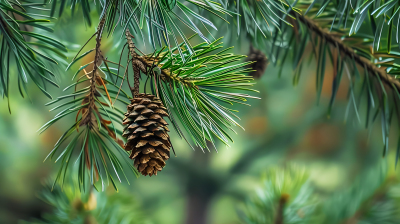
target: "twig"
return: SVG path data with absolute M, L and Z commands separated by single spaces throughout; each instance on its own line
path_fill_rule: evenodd
M 82 50 L 89 42 L 98 32 L 98 31 L 94 33 L 87 41 L 80 49 L 73 59 L 72 62 L 75 61 L 76 58 Z
M 284 193 L 283 193 L 280 198 L 278 205 L 278 207 L 276 213 L 274 224 L 284 224 L 284 208 L 289 198 L 289 195 Z
M 96 118 L 94 114 L 95 113 L 97 112 L 97 108 L 95 104 L 96 100 L 96 95 L 98 95 L 96 87 L 97 77 L 98 76 L 97 71 L 98 67 L 101 65 L 102 61 L 102 57 L 100 48 L 102 35 L 105 25 L 105 17 L 104 15 L 99 23 L 96 33 L 96 41 L 95 56 L 93 64 L 93 70 L 88 73 L 84 72 L 87 74 L 91 74 L 91 77 L 88 76 L 88 78 L 90 82 L 90 91 L 88 95 L 87 96 L 87 101 L 89 104 L 86 110 L 82 114 L 82 121 L 80 124 L 81 127 L 83 125 L 96 126 Z
M 104 62 L 108 62 L 119 66 L 125 68 L 124 66 L 115 62 L 107 60 L 104 59 L 104 56 L 103 59 Z
M 126 37 L 129 51 L 130 55 L 132 58 L 132 66 L 134 73 L 134 85 L 133 90 L 131 87 L 131 91 L 134 98 L 135 97 L 139 94 L 140 80 L 140 72 L 147 73 L 147 70 L 145 64 L 140 60 L 138 59 L 142 57 L 138 55 L 135 50 L 136 48 L 132 40 L 133 35 L 130 32 L 128 28 L 126 31 Z
M 127 46 L 127 43 L 123 46 L 122 51 L 120 55 L 120 58 L 118 63 L 120 64 L 121 62 L 122 56 L 126 46 Z M 119 71 L 120 67 L 118 67 L 117 75 L 115 85 L 117 83 L 119 75 Z M 122 83 L 121 84 L 122 86 Z
M 114 105 L 117 99 L 122 88 L 123 83 L 126 76 L 128 70 L 128 66 L 131 61 L 130 59 L 127 64 L 127 66 L 125 70 L 124 75 L 121 82 L 120 86 L 115 98 L 114 103 L 111 104 Z

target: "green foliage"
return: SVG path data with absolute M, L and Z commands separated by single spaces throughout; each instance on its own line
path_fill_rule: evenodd
M 383 156 L 388 154 L 391 126 L 400 120 L 400 84 L 399 80 L 400 67 L 396 60 L 400 57 L 398 36 L 400 25 L 400 2 L 393 0 L 297 0 L 293 1 L 263 0 L 212 1 L 208 0 L 103 0 L 98 1 L 78 0 L 53 0 L 50 5 L 50 19 L 55 15 L 61 16 L 66 8 L 70 8 L 72 15 L 79 11 L 88 25 L 92 25 L 91 17 L 96 7 L 100 21 L 97 31 L 91 36 L 96 38 L 96 47 L 72 59 L 66 71 L 80 60 L 85 59 L 95 53 L 93 61 L 79 68 L 72 77 L 73 83 L 63 91 L 73 91 L 52 101 L 48 105 L 58 104 L 51 110 L 61 110 L 39 130 L 44 131 L 61 119 L 75 119 L 55 145 L 48 158 L 60 161 L 60 168 L 54 183 L 60 182 L 62 188 L 68 177 L 68 172 L 77 174 L 79 188 L 87 192 L 86 183 L 104 191 L 110 182 L 117 189 L 117 182 L 124 178 L 129 183 L 129 176 L 137 173 L 123 148 L 124 144 L 121 138 L 121 121 L 124 116 L 124 108 L 132 97 L 121 89 L 126 76 L 129 80 L 129 64 L 140 49 L 130 49 L 126 67 L 107 60 L 100 50 L 102 31 L 117 38 L 129 30 L 135 34 L 136 40 L 149 43 L 155 50 L 153 54 L 142 54 L 137 57 L 144 61 L 143 73 L 146 79 L 143 92 L 148 92 L 148 85 L 152 94 L 159 96 L 168 110 L 174 128 L 189 144 L 208 149 L 210 141 L 214 146 L 217 139 L 226 145 L 234 141 L 228 132 L 238 125 L 236 111 L 229 106 L 236 104 L 247 105 L 248 98 L 257 98 L 247 94 L 254 83 L 246 74 L 251 71 L 247 66 L 252 62 L 240 62 L 245 56 L 228 53 L 229 48 L 223 48 L 220 37 L 214 38 L 213 34 L 221 35 L 221 27 L 227 25 L 231 38 L 244 32 L 254 45 L 267 51 L 272 63 L 281 67 L 280 76 L 289 59 L 293 69 L 293 85 L 300 83 L 303 68 L 315 61 L 316 80 L 315 85 L 317 103 L 319 103 L 328 69 L 332 65 L 331 93 L 327 113 L 330 117 L 341 83 L 348 79 L 348 104 L 345 114 L 346 120 L 364 120 L 367 128 L 371 128 L 380 116 L 384 149 Z M 398 208 L 399 198 L 397 186 L 385 170 L 375 169 L 364 176 L 349 190 L 317 203 L 314 192 L 306 174 L 296 167 L 289 167 L 283 170 L 273 170 L 264 177 L 262 187 L 248 204 L 242 215 L 243 220 L 248 223 L 348 223 L 354 221 L 364 223 L 396 223 L 400 212 Z M 49 66 L 57 62 L 67 50 L 61 42 L 41 33 L 24 30 L 24 26 L 51 32 L 51 28 L 41 24 L 51 22 L 30 13 L 40 10 L 43 17 L 46 4 L 2 0 L 0 6 L 0 91 L 9 101 L 11 74 L 17 74 L 19 92 L 24 96 L 27 92 L 26 85 L 29 78 L 51 99 L 46 83 L 59 87 L 53 80 L 55 76 Z M 47 201 L 59 209 L 56 215 L 47 217 L 48 222 L 85 222 L 95 215 L 105 223 L 137 220 L 134 215 L 128 216 L 125 209 L 114 210 L 115 204 L 109 203 L 89 210 L 71 206 L 72 198 L 81 197 L 72 186 L 64 193 L 53 183 L 54 193 L 43 194 Z M 245 160 L 261 154 L 258 147 L 239 161 L 228 173 L 242 169 Z M 187 30 L 201 38 L 204 42 L 193 47 Z M 81 202 L 83 208 L 90 198 L 102 194 L 92 193 L 87 202 Z M 396 163 L 400 155 L 400 139 L 397 150 Z M 125 68 L 125 74 L 121 77 L 118 70 Z M 113 105 L 111 98 L 115 98 L 120 103 Z M 360 110 L 365 110 L 365 118 L 361 115 Z M 89 73 L 85 70 L 93 66 Z M 119 87 L 118 79 L 123 80 Z
M 180 1 L 172 1 L 172 3 L 167 3 L 167 5 L 172 5 L 176 2 L 172 10 L 171 6 L 165 7 L 165 1 L 144 0 L 136 1 L 131 0 L 130 3 L 131 7 L 127 7 L 123 14 L 119 14 L 119 19 L 123 25 L 124 29 L 128 27 L 144 40 L 147 39 L 155 49 L 164 45 L 170 47 L 174 45 L 177 46 L 181 44 L 178 38 L 181 38 L 186 46 L 187 46 L 190 53 L 193 53 L 193 49 L 191 49 L 189 41 L 183 29 L 186 28 L 197 34 L 205 41 L 210 43 L 209 39 L 204 35 L 200 28 L 194 21 L 195 20 L 202 24 L 202 26 L 217 29 L 213 22 L 209 19 L 202 16 L 196 11 L 200 9 L 208 12 L 213 15 L 214 18 L 225 20 L 223 16 L 225 15 L 232 16 L 232 12 L 225 9 L 218 4 L 212 1 L 206 0 L 192 1 L 194 0 Z M 147 36 L 146 38 L 141 30 L 147 30 Z M 148 27 L 144 27 L 146 23 Z
M 58 64 L 53 55 L 57 55 L 64 57 L 63 53 L 67 51 L 66 47 L 59 41 L 42 34 L 30 31 L 33 27 L 49 32 L 54 32 L 51 28 L 41 24 L 47 24 L 51 21 L 47 19 L 39 19 L 33 14 L 26 10 L 36 10 L 43 11 L 43 3 L 28 3 L 22 4 L 15 1 L 7 1 L 5 0 L 0 2 L 0 91 L 3 97 L 5 96 L 9 100 L 11 87 L 10 82 L 12 74 L 17 74 L 19 93 L 24 97 L 27 93 L 27 86 L 28 80 L 32 80 L 45 95 L 51 99 L 51 95 L 47 90 L 47 84 L 51 84 L 57 87 L 59 86 L 54 81 L 55 73 L 49 69 L 48 64 Z M 36 40 L 30 42 L 30 39 Z
M 319 216 L 321 221 L 328 224 L 345 223 L 350 223 L 354 222 L 363 223 L 397 223 L 400 216 L 400 211 L 398 205 L 400 201 L 400 195 L 397 193 L 400 186 L 396 171 L 388 168 L 388 164 L 384 163 L 380 163 L 378 166 L 374 166 L 358 176 L 352 185 L 347 189 L 332 195 L 329 199 L 322 202 L 319 211 Z
M 271 169 L 263 175 L 261 188 L 257 189 L 255 196 L 247 203 L 244 211 L 240 213 L 241 218 L 247 223 L 258 224 L 266 224 L 285 223 L 290 224 L 315 223 L 315 218 L 313 215 L 316 205 L 316 204 L 312 197 L 312 193 L 313 191 L 308 180 L 308 175 L 305 170 L 297 166 L 291 165 L 284 169 Z M 283 222 L 278 222 L 279 219 Z
M 265 41 L 265 38 L 273 32 L 279 31 L 283 24 L 291 26 L 284 18 L 289 15 L 285 12 L 289 6 L 288 1 L 272 0 L 251 1 L 247 0 L 240 0 L 233 2 L 236 4 L 230 4 L 226 6 L 235 10 L 238 15 L 234 21 L 237 26 L 237 34 L 240 35 L 241 30 L 244 29 L 252 38 L 261 42 Z
M 207 30 L 212 37 L 224 36 L 226 41 L 230 45 L 232 44 L 243 35 L 253 42 L 266 47 L 268 42 L 269 44 L 275 32 L 280 32 L 280 29 L 291 25 L 286 19 L 286 17 L 293 17 L 286 12 L 290 9 L 290 5 L 288 1 L 276 0 L 261 0 L 259 1 L 251 0 L 226 1 L 218 0 L 222 7 L 232 12 L 232 16 L 225 18 L 225 20 L 217 20 L 212 22 L 218 27 L 218 30 Z M 202 14 L 207 18 L 212 18 L 212 13 L 202 12 Z
M 187 133 L 196 146 L 207 148 L 207 141 L 214 142 L 215 137 L 226 144 L 233 140 L 226 131 L 226 129 L 234 130 L 230 126 L 240 125 L 233 119 L 237 117 L 234 110 L 222 105 L 232 105 L 236 103 L 245 104 L 246 98 L 255 98 L 247 94 L 234 92 L 239 91 L 255 91 L 249 88 L 252 84 L 252 78 L 245 75 L 250 69 L 245 68 L 250 62 L 235 63 L 244 57 L 226 52 L 230 49 L 222 49 L 222 43 L 218 40 L 208 45 L 206 42 L 193 47 L 195 54 L 190 54 L 189 50 L 185 49 L 179 54 L 172 54 L 178 49 L 166 50 L 146 56 L 148 63 L 158 60 L 158 64 L 154 64 L 146 79 L 146 84 L 150 84 L 153 95 L 159 94 L 171 115 L 171 120 L 178 133 L 183 137 Z M 97 87 L 99 96 L 95 103 L 100 115 L 108 118 L 110 125 L 104 125 L 103 119 L 99 116 L 95 116 L 98 123 L 97 128 L 87 127 L 79 132 L 75 132 L 81 125 L 84 112 L 80 113 L 89 104 L 82 95 L 89 94 L 90 88 L 86 87 L 52 101 L 48 105 L 64 101 L 62 104 L 56 106 L 53 110 L 65 108 L 41 128 L 41 132 L 47 129 L 50 125 L 72 113 L 78 113 L 75 124 L 69 128 L 56 144 L 54 149 L 49 155 L 50 159 L 59 152 L 57 160 L 63 161 L 59 175 L 62 184 L 68 166 L 68 162 L 75 149 L 79 152 L 79 179 L 82 184 L 85 177 L 84 170 L 88 169 L 92 184 L 96 183 L 93 177 L 98 170 L 102 171 L 99 176 L 103 187 L 103 181 L 110 179 L 115 187 L 112 173 L 119 177 L 126 176 L 117 155 L 124 157 L 122 161 L 132 169 L 126 154 L 121 148 L 122 144 L 118 144 L 114 141 L 121 138 L 122 133 L 120 129 L 115 129 L 121 121 L 124 115 L 123 108 L 118 109 L 117 105 L 112 106 L 105 94 L 109 93 L 114 98 L 118 91 L 118 87 L 112 81 L 122 77 L 112 71 L 119 70 L 108 67 L 100 67 L 105 74 L 111 74 L 104 79 L 108 88 L 101 86 Z M 84 74 L 76 82 L 65 89 L 66 90 L 89 82 L 89 78 Z M 125 108 L 128 103 L 129 97 L 123 90 L 120 95 L 123 99 L 117 98 Z M 66 148 L 61 151 L 61 146 L 70 135 L 72 139 Z M 85 168 L 85 158 L 90 158 L 91 167 Z M 83 65 L 77 72 L 74 78 L 87 66 Z M 86 150 L 85 142 L 89 142 L 89 146 Z M 181 54 L 187 55 L 183 60 Z M 81 58 L 77 57 L 71 64 Z M 82 57 L 88 55 L 83 52 Z M 110 135 L 110 131 L 116 133 Z M 107 102 L 104 106 L 102 102 Z M 111 163 L 111 167 L 106 165 Z
M 335 1 L 329 0 L 322 0 L 324 1 L 313 0 L 304 14 L 306 14 L 311 11 L 316 11 L 316 17 L 324 18 L 331 18 L 331 26 L 337 29 L 351 29 L 347 31 L 349 36 L 355 34 L 360 30 L 361 26 L 364 22 L 371 28 L 373 32 L 376 49 L 379 49 L 380 42 L 382 37 L 388 37 L 388 39 L 384 40 L 388 45 L 388 52 L 390 52 L 390 46 L 393 42 L 391 40 L 393 27 L 397 27 L 396 42 L 398 44 L 399 21 L 398 19 L 396 25 L 396 18 L 400 18 L 400 5 L 398 1 L 394 0 L 350 0 L 352 1 L 344 0 Z M 382 33 L 385 29 L 386 33 Z
M 176 0 L 162 0 L 158 2 L 160 3 L 159 4 L 164 8 L 167 10 L 171 10 L 176 6 L 177 2 Z
M 188 48 L 183 49 L 179 48 L 181 54 L 174 54 L 167 50 L 158 53 L 163 60 L 159 61 L 161 69 L 158 73 L 154 72 L 154 77 L 149 75 L 150 82 L 154 84 L 153 94 L 159 94 L 162 100 L 167 107 L 174 115 L 171 120 L 180 135 L 184 136 L 183 129 L 187 132 L 196 146 L 203 148 L 207 148 L 207 141 L 214 143 L 214 136 L 227 145 L 232 139 L 226 131 L 226 129 L 234 130 L 231 127 L 240 125 L 235 121 L 236 116 L 233 109 L 226 107 L 236 103 L 248 105 L 244 102 L 249 98 L 257 98 L 241 92 L 246 91 L 256 91 L 250 88 L 254 84 L 251 77 L 245 75 L 250 71 L 246 66 L 252 62 L 247 62 L 237 63 L 245 56 L 228 53 L 229 48 L 222 49 L 222 43 L 219 39 L 209 44 L 205 43 L 197 45 L 192 48 L 194 53 L 192 55 Z M 165 82 L 153 82 L 153 80 L 165 80 Z M 175 47 L 172 52 L 177 51 Z M 180 55 L 185 55 L 184 59 Z
M 62 185 L 64 184 L 68 169 L 73 167 L 77 164 L 78 168 L 75 172 L 77 173 L 80 186 L 84 190 L 86 179 L 89 179 L 91 184 L 97 189 L 98 189 L 95 184 L 99 181 L 101 185 L 101 190 L 104 191 L 105 187 L 111 183 L 116 190 L 118 190 L 117 181 L 121 182 L 124 177 L 129 184 L 129 181 L 126 173 L 133 173 L 137 174 L 137 171 L 133 168 L 133 164 L 129 159 L 127 154 L 120 145 L 116 143 L 114 139 L 110 137 L 105 128 L 103 127 L 99 130 L 95 130 L 88 127 L 85 128 L 79 132 L 75 132 L 80 121 L 78 121 L 62 135 L 51 152 L 46 158 L 52 159 L 54 155 L 59 154 L 55 162 L 59 161 L 61 162 L 59 170 L 53 186 L 58 182 Z M 63 150 L 61 147 L 64 142 L 69 137 L 73 138 Z
M 271 169 L 262 180 L 263 187 L 257 190 L 255 197 L 246 204 L 246 209 L 240 213 L 243 219 L 247 223 L 325 223 L 329 224 L 346 223 L 397 223 L 400 216 L 400 211 L 398 206 L 400 202 L 399 188 L 400 186 L 396 171 L 389 169 L 387 163 L 379 163 L 378 166 L 374 166 L 361 174 L 352 184 L 348 189 L 333 194 L 327 198 L 316 191 L 313 191 L 313 187 L 304 174 L 304 170 L 291 166 L 285 170 Z M 283 222 L 278 222 L 277 219 L 283 193 L 289 194 L 291 198 L 284 207 L 283 218 Z
M 52 0 L 51 3 L 51 8 L 50 15 L 52 16 L 56 15 L 56 11 L 58 11 L 58 17 L 61 17 L 66 8 L 70 8 L 71 10 L 72 15 L 74 15 L 75 14 L 77 10 L 81 9 L 82 11 L 83 16 L 88 25 L 91 26 L 92 24 L 90 13 L 91 13 L 91 8 L 93 8 L 93 6 L 91 6 L 91 2 L 88 0 Z M 103 8 L 105 3 L 106 2 L 103 2 L 99 1 L 99 3 Z
M 159 1 L 138 1 L 109 1 L 102 3 L 102 16 L 105 20 L 104 24 L 100 22 L 99 29 L 106 29 L 111 35 L 119 24 L 124 29 L 129 28 L 138 34 L 147 27 L 150 42 L 155 46 L 155 39 L 159 40 L 157 44 L 162 45 L 161 38 L 168 47 L 166 50 L 161 49 L 155 54 L 142 57 L 148 62 L 146 69 L 150 68 L 159 72 L 149 71 L 146 74 L 153 93 L 160 96 L 172 116 L 172 122 L 179 135 L 185 137 L 186 132 L 194 144 L 203 148 L 207 148 L 207 141 L 214 142 L 214 137 L 227 144 L 233 140 L 225 130 L 239 124 L 231 117 L 236 117 L 233 110 L 222 104 L 242 103 L 247 98 L 255 98 L 243 93 L 234 93 L 238 91 L 254 91 L 247 87 L 252 86 L 251 78 L 244 75 L 250 70 L 245 68 L 250 62 L 243 63 L 237 62 L 244 56 L 227 53 L 227 49 L 214 53 L 223 46 L 217 40 L 210 43 L 191 20 L 191 16 L 215 28 L 211 22 L 193 11 L 184 4 L 177 2 L 174 9 L 179 8 L 190 22 L 186 22 L 171 9 L 160 5 Z M 96 36 L 97 43 L 96 48 L 88 51 L 73 59 L 67 70 L 79 60 L 88 56 L 93 51 L 97 52 L 93 64 L 99 59 L 97 55 L 102 58 L 98 71 L 86 72 L 85 68 L 92 63 L 81 66 L 74 76 L 73 81 L 82 71 L 86 73 L 78 78 L 75 84 L 68 86 L 65 90 L 75 87 L 75 91 L 52 101 L 47 105 L 65 101 L 51 110 L 64 109 L 40 129 L 41 133 L 57 121 L 73 113 L 77 113 L 74 125 L 68 129 L 56 144 L 49 156 L 59 155 L 56 161 L 61 160 L 62 164 L 56 180 L 63 181 L 66 175 L 69 160 L 75 150 L 79 153 L 79 183 L 83 185 L 86 169 L 90 176 L 91 183 L 95 185 L 97 172 L 103 187 L 103 181 L 110 180 L 115 187 L 114 177 L 126 176 L 117 156 L 121 155 L 126 163 L 126 153 L 122 151 L 121 131 L 116 128 L 122 119 L 125 109 L 112 105 L 110 96 L 115 97 L 119 91 L 116 83 L 119 78 L 125 79 L 127 68 L 123 77 L 119 76 L 119 70 L 122 65 L 115 63 L 120 67 L 112 68 L 99 50 L 102 32 L 97 31 L 92 37 Z M 192 47 L 180 28 L 173 18 L 179 18 L 182 23 L 190 28 L 206 42 Z M 215 14 L 228 12 L 216 3 L 205 1 L 187 1 L 193 4 Z M 76 87 L 93 82 L 90 74 L 105 75 L 94 82 L 104 82 L 104 85 L 84 87 L 78 91 Z M 98 123 L 87 124 L 85 112 L 94 114 Z M 117 98 L 125 107 L 128 103 L 129 96 L 122 91 L 123 99 Z M 178 44 L 174 31 L 179 33 L 184 43 Z M 176 47 L 171 48 L 170 35 L 172 35 Z M 96 97 L 90 97 L 94 88 L 96 92 Z M 83 125 L 83 132 L 74 132 Z M 62 144 L 67 144 L 67 148 L 61 149 Z M 101 116 L 108 117 L 106 122 Z M 135 171 L 130 164 L 129 169 Z M 66 141 L 71 136 L 73 140 Z M 92 98 L 96 101 L 91 102 Z
M 122 36 L 127 28 L 134 32 L 143 41 L 147 41 L 156 49 L 165 45 L 169 47 L 180 44 L 178 38 L 182 39 L 186 46 L 191 46 L 183 29 L 187 28 L 196 33 L 207 42 L 210 43 L 209 39 L 205 36 L 198 25 L 194 21 L 199 21 L 203 28 L 207 26 L 213 29 L 217 29 L 213 22 L 209 19 L 202 16 L 197 11 L 202 10 L 207 11 L 211 15 L 218 20 L 226 20 L 223 16 L 227 15 L 233 17 L 232 13 L 214 1 L 206 0 L 187 0 L 183 1 L 175 0 L 108 0 L 104 1 L 99 1 L 101 14 L 107 14 L 107 19 L 106 26 L 110 34 L 117 30 L 118 26 L 122 27 Z M 70 1 L 70 5 L 67 5 L 67 0 L 53 1 L 52 13 L 55 13 L 57 2 L 60 2 L 59 6 L 60 14 L 65 6 L 71 7 L 74 11 L 80 4 L 85 19 L 90 26 L 90 5 L 87 0 L 74 1 Z
M 78 165 L 78 178 L 80 188 L 85 187 L 85 179 L 89 177 L 92 185 L 97 188 L 95 184 L 98 180 L 101 184 L 101 189 L 103 192 L 107 181 L 107 185 L 111 182 L 117 191 L 116 178 L 120 183 L 123 176 L 129 184 L 126 170 L 128 174 L 137 173 L 123 148 L 123 142 L 117 136 L 122 136 L 122 131 L 116 128 L 116 124 L 120 123 L 125 113 L 113 107 L 110 97 L 110 93 L 115 96 L 118 91 L 118 87 L 111 81 L 107 79 L 117 75 L 111 72 L 104 57 L 100 53 L 99 47 L 104 26 L 100 26 L 95 34 L 97 43 L 95 51 L 96 53 L 93 62 L 80 67 L 71 80 L 75 80 L 78 74 L 83 71 L 85 73 L 78 78 L 74 84 L 68 86 L 64 91 L 68 90 L 74 87 L 73 93 L 59 97 L 55 100 L 48 103 L 47 105 L 63 102 L 50 110 L 56 110 L 63 109 L 55 117 L 39 129 L 40 133 L 44 131 L 57 121 L 73 113 L 76 114 L 74 123 L 60 138 L 49 155 L 50 159 L 57 154 L 59 155 L 55 162 L 61 160 L 61 166 L 54 183 L 58 181 L 63 184 L 69 167 L 75 165 L 70 162 L 74 155 L 78 155 L 75 163 L 79 162 Z M 78 57 L 75 57 L 67 69 L 68 70 L 72 64 L 88 55 L 92 50 L 90 50 Z M 100 73 L 103 62 L 107 66 L 103 69 L 111 76 L 100 77 Z M 88 72 L 84 69 L 90 64 L 93 64 L 93 69 Z M 78 86 L 83 84 L 87 86 L 77 90 Z M 68 145 L 63 150 L 61 149 L 64 144 Z M 103 19 L 99 24 L 105 24 Z M 68 144 L 66 140 L 72 138 Z M 119 100 L 123 102 L 127 105 L 124 100 Z M 110 91 L 106 86 L 110 86 Z
M 160 96 L 171 115 L 171 122 L 180 136 L 202 148 L 207 148 L 207 141 L 214 143 L 216 138 L 227 145 L 233 140 L 227 131 L 238 125 L 235 110 L 229 107 L 235 103 L 246 104 L 247 98 L 256 98 L 244 93 L 251 90 L 252 79 L 246 76 L 248 63 L 239 61 L 244 56 L 227 53 L 228 48 L 223 50 L 218 38 L 213 41 L 208 36 L 214 38 L 208 27 L 217 30 L 223 24 L 237 27 L 237 34 L 247 32 L 249 38 L 260 46 L 269 48 L 269 56 L 274 65 L 283 66 L 289 59 L 293 65 L 293 84 L 297 85 L 300 80 L 303 67 L 315 57 L 316 65 L 316 96 L 319 103 L 328 65 L 333 65 L 332 93 L 329 101 L 328 112 L 330 117 L 341 82 L 347 77 L 350 83 L 348 91 L 349 100 L 345 119 L 355 118 L 359 121 L 364 120 L 367 128 L 371 128 L 380 115 L 385 156 L 388 151 L 390 126 L 399 119 L 400 83 L 397 79 L 400 67 L 395 60 L 400 54 L 392 47 L 398 44 L 398 24 L 395 19 L 400 16 L 400 5 L 397 1 L 326 0 L 318 1 L 242 0 L 230 2 L 226 1 L 192 0 L 181 1 L 175 0 L 102 0 L 95 4 L 86 0 L 75 1 L 55 0 L 51 2 L 50 16 L 61 15 L 68 6 L 73 14 L 80 9 L 87 24 L 91 25 L 90 15 L 93 8 L 97 8 L 99 17 L 104 23 L 100 22 L 101 32 L 96 31 L 96 48 L 88 51 L 73 59 L 68 68 L 94 51 L 96 55 L 93 61 L 95 65 L 91 73 L 85 70 L 92 62 L 78 69 L 72 79 L 77 81 L 64 90 L 75 88 L 73 92 L 58 98 L 48 104 L 59 103 L 53 110 L 62 109 L 54 118 L 43 126 L 40 131 L 44 131 L 57 121 L 71 115 L 76 115 L 74 123 L 57 142 L 49 157 L 57 155 L 62 164 L 56 180 L 63 182 L 70 159 L 77 155 L 79 163 L 79 178 L 81 185 L 88 170 L 92 185 L 98 180 L 103 184 L 109 180 L 115 185 L 114 179 L 126 176 L 123 167 L 129 164 L 124 151 L 119 124 L 124 114 L 122 106 L 126 106 L 130 98 L 129 94 L 123 92 L 117 97 L 120 88 L 117 84 L 118 78 L 125 79 L 128 75 L 129 55 L 124 76 L 119 75 L 121 64 L 108 61 L 100 50 L 101 38 L 104 29 L 108 35 L 121 36 L 128 30 L 132 31 L 139 40 L 150 43 L 155 50 L 155 54 L 139 56 L 147 62 L 145 91 L 148 84 L 152 93 Z M 21 94 L 26 90 L 27 74 L 49 98 L 45 83 L 49 82 L 57 86 L 52 80 L 53 74 L 44 62 L 57 63 L 54 59 L 40 52 L 45 50 L 62 56 L 66 48 L 58 41 L 41 34 L 20 30 L 21 23 L 45 30 L 52 30 L 38 23 L 50 21 L 35 19 L 24 11 L 24 7 L 37 9 L 46 5 L 33 3 L 21 4 L 7 1 L 0 4 L 1 38 L 2 43 L 0 60 L 3 65 L 0 70 L 2 93 L 9 99 L 10 62 L 13 57 L 18 71 L 18 84 Z M 206 42 L 192 47 L 186 29 L 199 36 Z M 29 20 L 17 20 L 8 14 L 21 16 Z M 366 107 L 366 117 L 362 117 L 358 111 Z M 111 97 L 118 98 L 119 105 L 112 104 Z M 25 42 L 25 37 L 34 38 L 32 43 Z M 130 164 L 128 172 L 135 171 Z M 312 49 L 310 54 L 307 50 L 307 45 Z M 113 68 L 110 64 L 116 64 L 118 68 Z M 399 143 L 397 160 L 400 155 Z M 78 76 L 83 70 L 86 74 Z
M 53 189 L 50 185 L 46 185 L 44 191 L 43 189 L 40 195 L 41 199 L 53 207 L 53 212 L 44 214 L 43 220 L 34 220 L 26 223 L 38 224 L 51 223 L 94 223 L 102 224 L 109 223 L 114 223 L 129 224 L 127 223 L 144 224 L 149 223 L 140 210 L 137 202 L 133 196 L 126 192 L 122 193 L 108 193 L 104 192 L 100 193 L 96 192 L 86 192 L 86 193 L 78 191 L 72 182 L 70 182 L 62 189 L 58 186 Z
M 314 1 L 311 5 L 305 1 L 300 1 L 292 6 L 294 10 L 289 12 L 295 19 L 287 19 L 293 24 L 294 28 L 284 27 L 280 33 L 276 32 L 270 46 L 269 58 L 276 65 L 281 66 L 278 76 L 281 77 L 284 65 L 288 62 L 292 63 L 293 73 L 293 85 L 297 85 L 303 76 L 302 70 L 315 60 L 316 92 L 318 105 L 325 80 L 327 75 L 331 76 L 333 80 L 330 84 L 332 88 L 327 114 L 329 118 L 342 82 L 348 83 L 348 104 L 345 114 L 345 120 L 355 119 L 360 123 L 364 120 L 366 128 L 371 128 L 380 116 L 384 148 L 383 155 L 388 153 L 390 126 L 395 124 L 394 120 L 399 120 L 398 108 L 400 83 L 397 79 L 399 67 L 396 62 L 399 52 L 393 50 L 392 45 L 393 29 L 394 25 L 390 23 L 388 28 L 384 28 L 384 21 L 377 27 L 372 16 L 370 21 L 364 20 L 364 16 L 359 17 L 360 9 L 360 1 Z M 378 1 L 366 1 L 365 10 L 384 9 L 378 5 Z M 327 74 L 327 69 L 332 66 L 333 74 Z M 368 8 L 370 3 L 375 3 L 374 8 Z M 359 113 L 366 108 L 364 117 Z M 356 5 L 354 13 L 348 11 Z M 345 25 L 353 22 L 350 28 Z M 385 16 L 381 19 L 390 19 Z M 303 15 L 304 10 L 307 16 Z

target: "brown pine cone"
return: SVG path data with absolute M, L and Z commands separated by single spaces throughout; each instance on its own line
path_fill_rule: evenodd
M 127 106 L 128 110 L 123 121 L 123 125 L 126 125 L 122 136 L 126 138 L 127 142 L 124 149 L 131 152 L 130 158 L 134 160 L 134 165 L 139 172 L 146 176 L 149 175 L 157 175 L 157 172 L 162 170 L 170 156 L 171 141 L 168 134 L 169 130 L 167 126 L 169 124 L 162 118 L 165 116 L 169 116 L 167 110 L 164 106 L 161 100 L 153 95 L 147 94 L 139 94 L 138 96 L 131 100 L 131 104 Z

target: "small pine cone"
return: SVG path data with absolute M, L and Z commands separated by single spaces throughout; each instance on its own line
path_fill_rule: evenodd
M 254 48 L 251 44 L 250 49 L 250 51 L 247 58 L 247 61 L 253 61 L 255 62 L 249 65 L 249 66 L 252 70 L 256 70 L 252 72 L 251 71 L 250 75 L 257 79 L 261 78 L 265 71 L 269 62 L 265 54 L 259 50 Z
M 131 151 L 130 158 L 134 160 L 134 165 L 138 171 L 142 173 L 144 176 L 151 175 L 157 175 L 157 172 L 162 170 L 170 156 L 170 152 L 171 142 L 168 134 L 169 130 L 167 126 L 167 122 L 161 117 L 169 115 L 161 100 L 153 95 L 145 94 L 139 94 L 138 96 L 131 100 L 131 104 L 127 106 L 128 110 L 123 120 L 123 125 L 126 125 L 122 136 L 126 138 L 125 150 Z

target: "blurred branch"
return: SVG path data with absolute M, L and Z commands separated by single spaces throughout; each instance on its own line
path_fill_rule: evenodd
M 357 224 L 360 220 L 361 218 L 365 216 L 374 204 L 375 203 L 383 198 L 387 193 L 389 189 L 395 182 L 395 178 L 393 177 L 387 177 L 380 187 L 376 189 L 374 193 L 362 203 L 362 204 L 354 214 L 353 216 L 343 221 L 342 224 Z
M 277 209 L 276 216 L 274 224 L 284 224 L 284 208 L 289 199 L 289 195 L 284 193 L 285 194 L 282 194 L 279 200 L 278 208 Z

